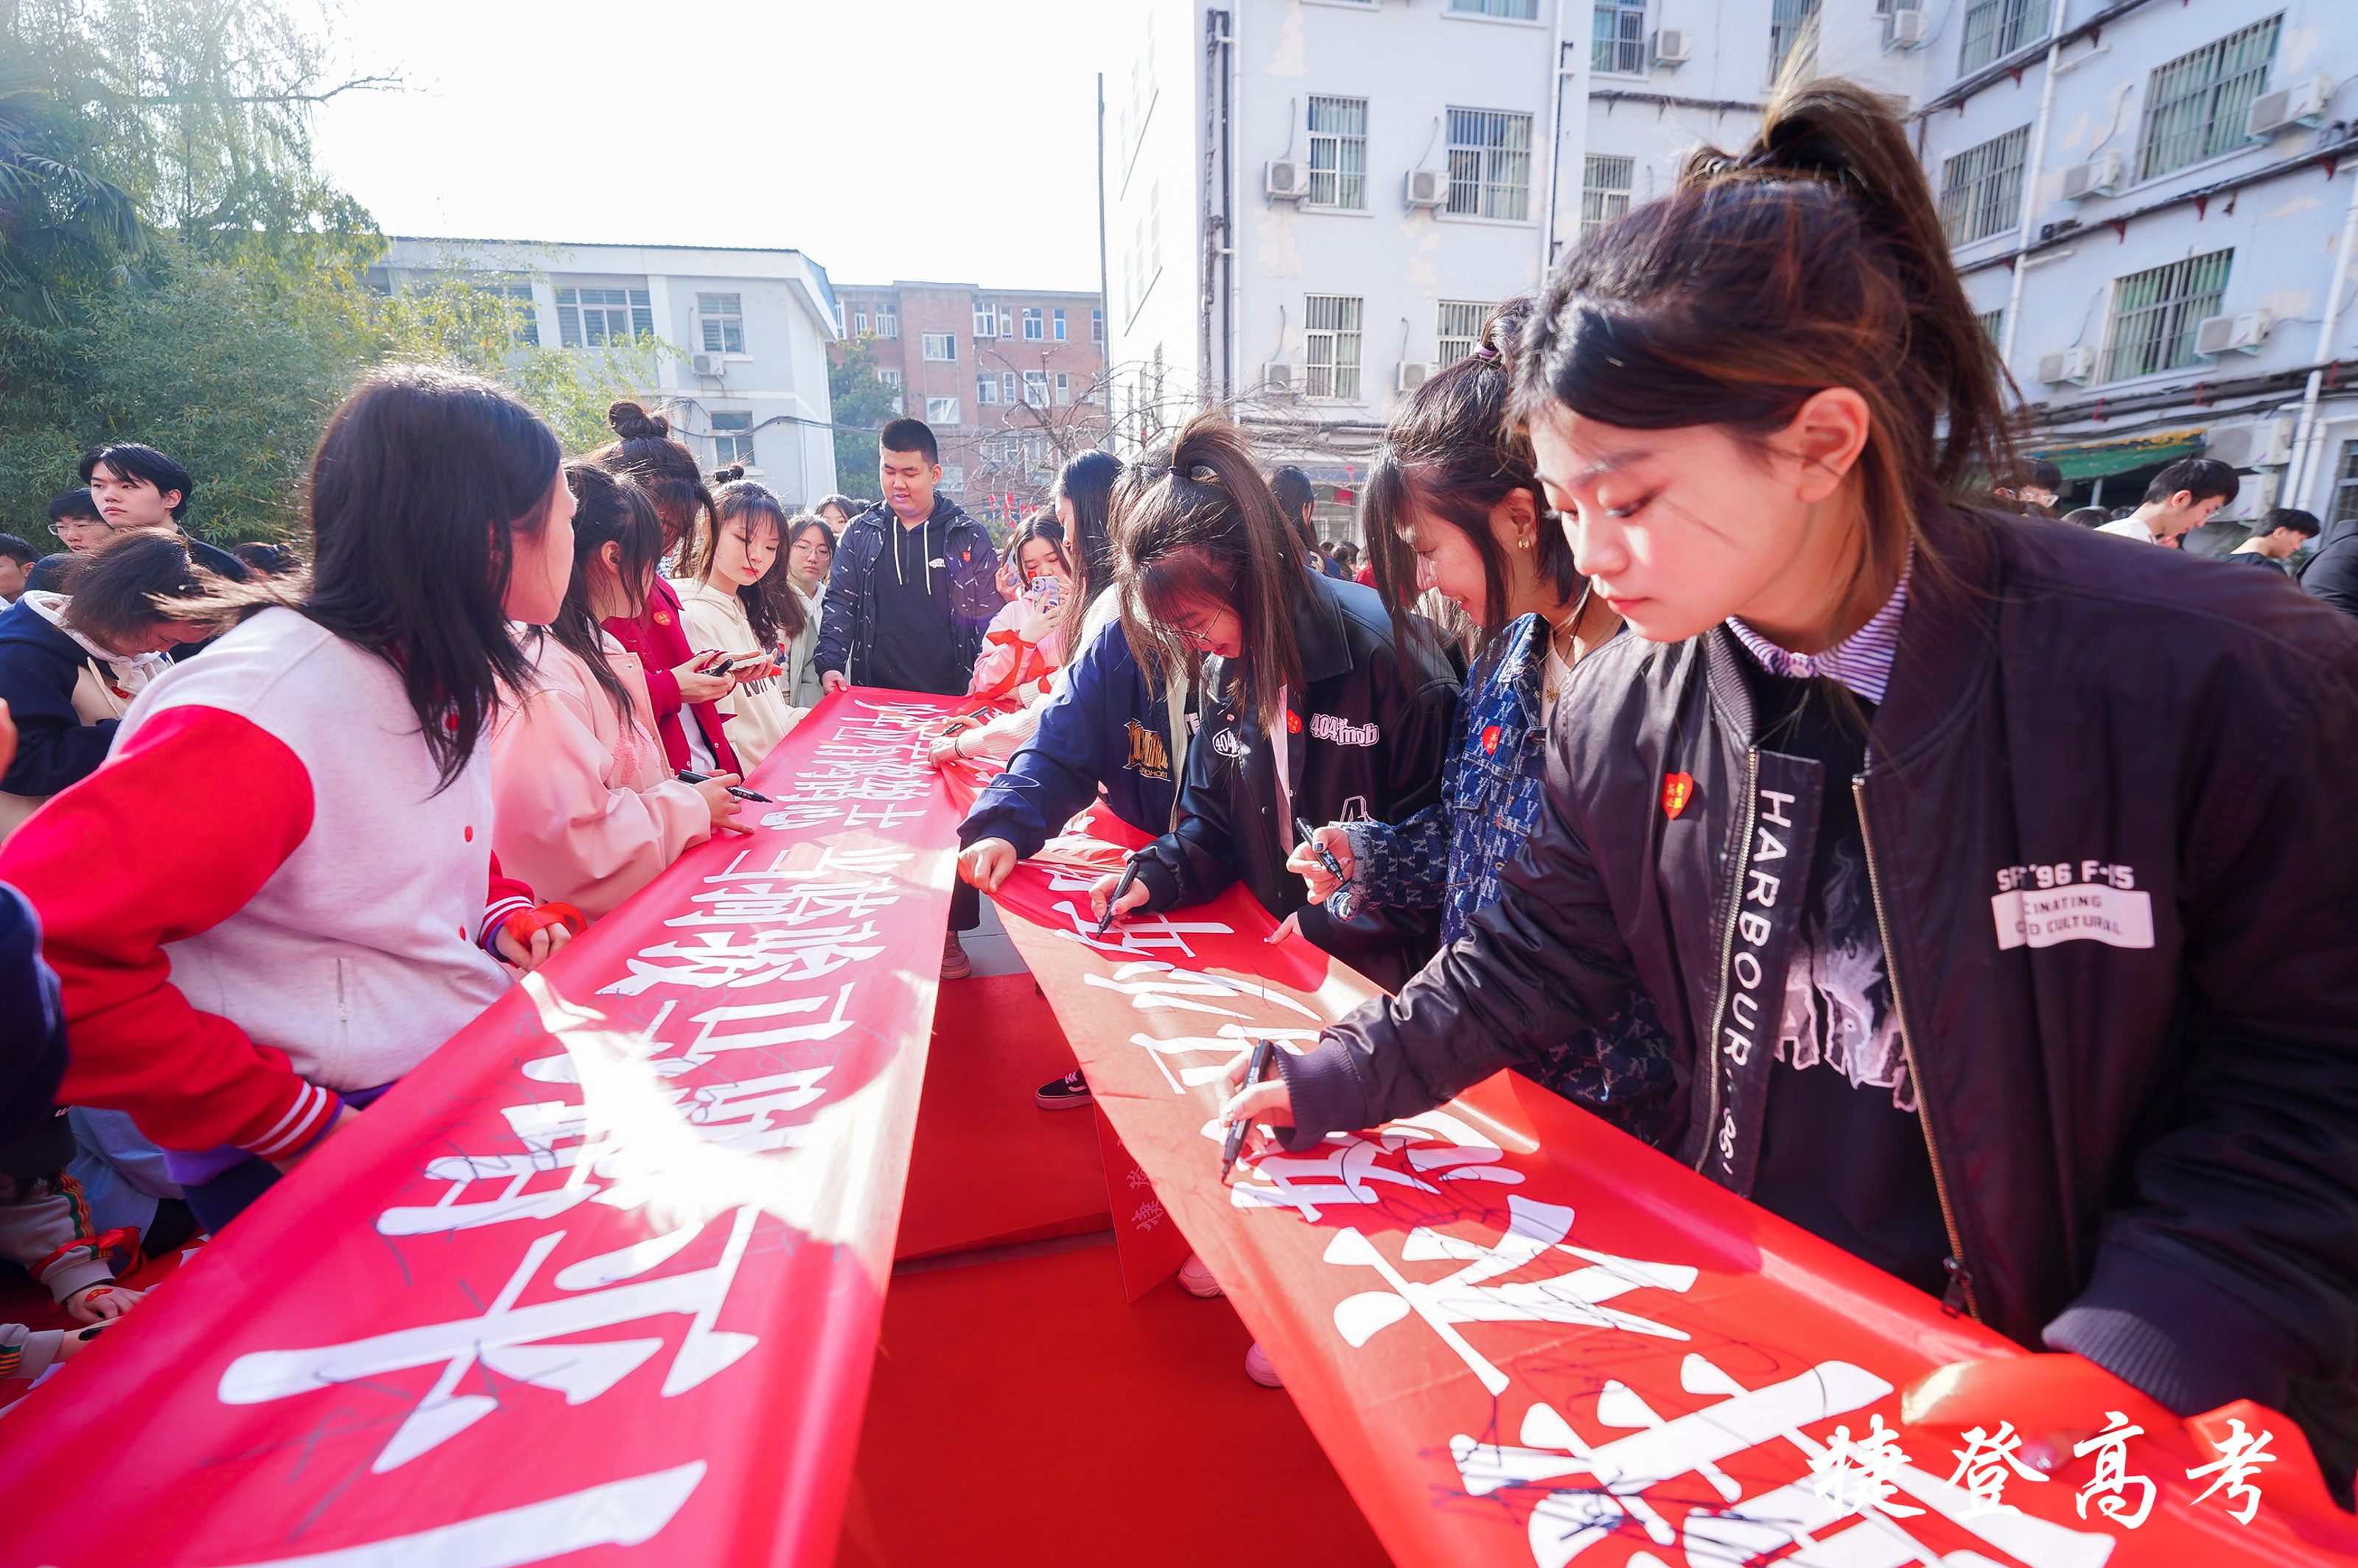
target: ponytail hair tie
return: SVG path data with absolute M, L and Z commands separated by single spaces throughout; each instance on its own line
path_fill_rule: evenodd
M 1495 362 L 1501 358 L 1500 352 L 1496 346 L 1486 342 L 1475 351 L 1476 358 Z

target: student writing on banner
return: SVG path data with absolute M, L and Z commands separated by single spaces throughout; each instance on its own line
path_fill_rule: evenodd
M 1548 514 L 1528 438 L 1509 416 L 1510 368 L 1501 354 L 1528 320 L 1529 300 L 1509 301 L 1485 324 L 1481 348 L 1421 385 L 1391 422 L 1370 470 L 1365 510 L 1369 563 L 1401 642 L 1435 633 L 1411 608 L 1419 596 L 1435 592 L 1467 613 L 1478 646 L 1455 724 L 1439 800 L 1397 824 L 1378 820 L 1323 825 L 1288 860 L 1316 903 L 1437 909 L 1444 945 L 1463 935 L 1468 917 L 1498 896 L 1499 880 L 1537 827 L 1541 813 L 1547 717 L 1561 700 L 1608 703 L 1616 694 L 1591 687 L 1571 697 L 1574 665 L 1623 631 L 1623 622 L 1578 572 L 1570 541 Z M 1638 985 L 1609 1021 L 1552 1044 L 1526 1073 L 1639 1137 L 1666 1119 L 1675 1085 L 1666 1037 L 1651 998 Z M 1319 850 L 1334 857 L 1342 878 L 1330 874 Z
M 1175 826 L 1179 780 L 1184 771 L 1201 661 L 1190 655 L 1152 676 L 1133 650 L 1119 616 L 1119 596 L 1112 593 L 1109 509 L 1120 464 L 1109 454 L 1092 451 L 1072 460 L 1059 478 L 1059 514 L 1065 518 L 1077 579 L 1063 608 L 1062 642 L 1081 652 L 1059 671 L 1047 701 L 985 725 L 980 744 L 990 744 L 992 732 L 1022 723 L 1033 732 L 985 788 L 960 827 L 959 876 L 970 887 L 995 893 L 1017 863 L 1035 854 L 1073 818 L 1100 798 L 1118 818 L 1144 834 L 1162 835 Z M 1034 1098 L 1044 1109 L 1076 1108 L 1092 1103 L 1085 1074 L 1078 1068 L 1041 1087 Z M 946 741 L 953 757 L 977 743 L 977 731 L 951 731 Z M 935 760 L 940 764 L 944 741 L 936 742 Z
M 557 441 L 528 409 L 486 381 L 411 365 L 373 373 L 333 415 L 314 458 L 308 496 L 317 565 L 300 598 L 270 582 L 224 586 L 203 610 L 241 620 L 203 654 L 152 681 L 124 719 L 107 763 L 55 798 L 0 849 L 0 873 L 42 912 L 48 957 L 60 976 L 73 1050 L 60 1101 L 126 1109 L 167 1154 L 198 1218 L 216 1231 L 366 1103 L 564 945 L 568 931 L 497 867 L 486 740 L 498 686 L 521 684 L 529 670 L 508 623 L 545 624 L 557 611 L 570 575 L 572 497 L 560 479 Z M 217 790 L 234 785 L 240 809 L 223 813 Z
M 729 675 L 710 672 L 713 656 L 692 649 L 678 593 L 659 570 L 637 617 L 610 619 L 606 629 L 644 663 L 657 731 L 671 768 L 713 773 L 744 773 L 725 730 L 726 719 L 716 705 L 736 684 Z M 610 405 L 607 421 L 619 438 L 592 453 L 593 461 L 634 480 L 654 503 L 664 529 L 663 560 L 676 559 L 711 515 L 712 499 L 694 456 L 669 434 L 669 421 L 629 401 Z
M 650 727 L 652 709 L 643 666 L 602 624 L 638 617 L 656 566 L 663 533 L 654 507 L 635 483 L 583 460 L 566 465 L 565 481 L 575 500 L 572 576 L 562 602 L 547 626 L 514 629 L 532 667 L 521 687 L 503 690 L 490 740 L 494 812 L 493 848 L 507 871 L 594 921 L 645 886 L 685 850 L 735 825 L 740 803 L 727 792 L 736 777 L 724 773 L 695 785 L 677 780 Z
M 2351 1016 L 2358 1005 L 2358 842 L 2317 782 L 2358 743 L 2358 630 L 2251 574 L 1975 510 L 1973 475 L 2007 471 L 1996 361 L 1959 287 L 1923 172 L 1883 102 L 1844 83 L 1785 90 L 1741 155 L 1697 154 L 1674 193 L 1595 235 L 1549 283 L 1516 356 L 1516 388 L 1549 498 L 1572 526 L 1579 565 L 1636 633 L 1590 655 L 1552 718 L 1545 815 L 1497 901 L 1398 996 L 1356 1011 L 1227 1112 L 1282 1125 L 1288 1148 L 1422 1109 L 1611 1016 L 1639 984 L 1660 1006 L 1686 1094 L 1682 1124 L 1657 1141 L 1704 1173 L 2028 1346 L 2084 1356 L 2183 1414 L 2248 1397 L 2298 1419 L 2347 1507 L 2358 1422 L 2348 1390 L 2358 1329 Z
M 1142 664 L 1154 673 L 1205 654 L 1203 722 L 1190 751 L 1175 827 L 1140 853 L 1140 871 L 1115 913 L 1160 912 L 1203 903 L 1239 880 L 1274 916 L 1297 915 L 1300 934 L 1381 984 L 1398 985 L 1432 952 L 1435 922 L 1431 912 L 1395 908 L 1340 917 L 1307 903 L 1300 879 L 1284 863 L 1295 842 L 1294 818 L 1408 817 L 1435 799 L 1458 687 L 1444 654 L 1427 638 L 1401 645 L 1378 596 L 1309 571 L 1296 530 L 1283 517 L 1236 428 L 1217 414 L 1200 414 L 1125 474 L 1112 508 L 1116 585 L 1123 627 Z M 1119 879 L 1108 876 L 1091 895 L 1101 913 Z

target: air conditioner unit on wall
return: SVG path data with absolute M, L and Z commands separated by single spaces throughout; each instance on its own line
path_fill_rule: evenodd
M 1290 394 L 1299 390 L 1297 368 L 1288 362 L 1271 362 L 1262 366 L 1260 388 L 1264 393 L 1280 394 Z
M 1650 48 L 1650 69 L 1675 69 L 1692 59 L 1693 50 L 1693 34 L 1688 29 L 1661 28 L 1653 34 Z
M 2318 75 L 2301 80 L 2254 99 L 2247 116 L 2247 133 L 2253 139 L 2264 139 L 2295 125 L 2314 127 L 2321 123 L 2335 83 L 2331 75 Z
M 2037 380 L 2045 384 L 2086 384 L 2093 379 L 2095 366 L 2095 354 L 2093 349 L 2081 344 L 2057 352 L 2042 355 L 2039 362 Z
M 1288 200 L 1298 201 L 1305 198 L 1307 191 L 1307 166 L 1301 160 L 1281 159 L 1270 161 L 1266 167 L 1265 180 L 1265 194 L 1271 200 Z
M 1432 375 L 1433 367 L 1428 362 L 1404 362 L 1399 365 L 1395 380 L 1395 389 L 1401 393 L 1412 392 L 1422 385 Z
M 2069 168 L 2063 172 L 2062 197 L 2069 200 L 2082 200 L 2093 197 L 2113 195 L 2122 183 L 2124 170 L 2123 159 L 2117 151 L 2106 151 L 2089 162 Z
M 2263 348 L 2273 324 L 2272 315 L 2264 309 L 2233 315 L 2222 315 L 2204 319 L 2198 324 L 2194 350 L 2200 355 L 2215 356 L 2233 351 L 2256 355 Z
M 1445 172 L 1432 170 L 1410 170 L 1404 179 L 1404 202 L 1410 209 L 1439 209 L 1446 204 L 1448 197 L 1448 180 Z
M 1931 19 L 1927 13 L 1920 9 L 1893 9 L 1885 19 L 1885 49 L 1908 51 L 1922 48 L 1931 38 Z
M 725 375 L 725 357 L 719 353 L 697 352 L 691 358 L 693 373 L 701 376 L 721 377 Z
M 2286 467 L 2289 463 L 2295 422 L 2288 417 L 2277 417 L 2252 423 L 2216 427 L 2205 432 L 2203 455 L 2238 470 Z

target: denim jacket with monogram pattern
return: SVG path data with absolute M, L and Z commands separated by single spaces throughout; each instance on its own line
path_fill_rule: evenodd
M 1399 824 L 1347 823 L 1359 897 L 1370 905 L 1440 909 L 1444 946 L 1462 935 L 1470 916 L 1499 897 L 1501 876 L 1536 829 L 1541 814 L 1545 738 L 1541 695 L 1548 665 L 1549 627 L 1533 613 L 1513 622 L 1492 641 L 1469 675 L 1452 739 L 1440 801 Z M 1675 1088 L 1667 1034 L 1641 986 L 1604 1026 L 1558 1042 L 1525 1073 L 1536 1081 L 1642 1139 L 1651 1134 Z

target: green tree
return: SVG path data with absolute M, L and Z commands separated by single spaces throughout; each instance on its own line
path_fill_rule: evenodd
M 883 424 L 896 416 L 899 393 L 878 375 L 874 333 L 864 333 L 830 357 L 829 387 L 838 483 L 849 493 L 865 493 L 880 470 L 881 454 L 878 438 Z

